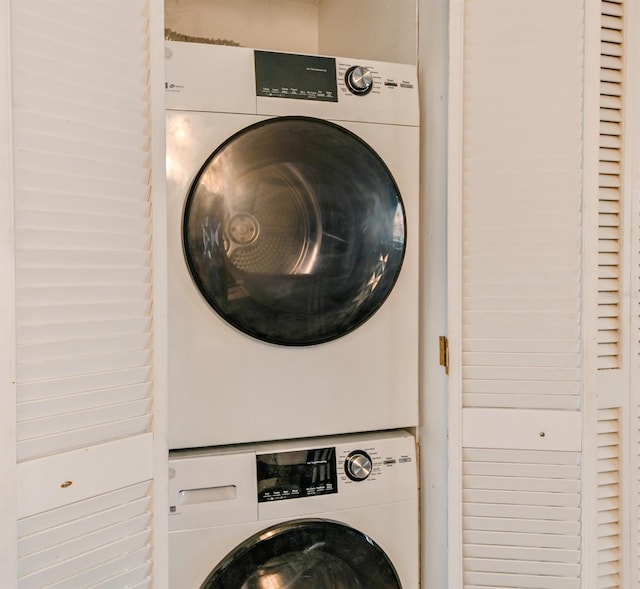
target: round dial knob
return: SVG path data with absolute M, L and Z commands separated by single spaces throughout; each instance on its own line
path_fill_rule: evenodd
M 373 465 L 370 457 L 365 451 L 357 450 L 350 453 L 345 461 L 345 465 L 344 466 L 346 475 L 353 481 L 363 481 L 371 474 Z
M 371 71 L 369 68 L 362 66 L 355 66 L 348 69 L 345 76 L 345 81 L 348 88 L 352 93 L 359 95 L 367 94 L 373 88 L 373 76 Z

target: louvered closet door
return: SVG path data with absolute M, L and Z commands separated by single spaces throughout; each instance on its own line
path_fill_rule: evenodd
M 597 304 L 592 317 L 587 317 L 587 325 L 595 323 L 596 343 L 595 358 L 586 359 L 587 376 L 596 373 L 596 399 L 590 394 L 585 400 L 588 440 L 595 436 L 595 442 L 587 442 L 585 460 L 590 461 L 595 478 L 586 480 L 586 487 L 595 500 L 588 503 L 593 512 L 588 514 L 586 532 L 597 537 L 592 546 L 595 551 L 584 555 L 588 562 L 597 562 L 597 568 L 592 569 L 598 589 L 620 589 L 637 585 L 637 575 L 631 576 L 625 562 L 631 557 L 630 546 L 625 546 L 631 514 L 626 514 L 624 504 L 629 489 L 622 477 L 630 474 L 630 453 L 622 449 L 631 447 L 628 418 L 629 404 L 629 341 L 630 331 L 628 298 L 623 295 L 629 288 L 628 274 L 631 262 L 628 247 L 629 200 L 625 195 L 624 163 L 626 154 L 625 141 L 625 86 L 626 62 L 625 58 L 626 0 L 607 0 L 593 3 L 589 17 L 599 24 L 598 55 L 593 56 L 594 63 L 588 62 L 589 71 L 598 72 L 598 157 L 597 182 L 598 236 L 597 260 L 586 260 L 586 270 L 597 269 Z M 589 113 L 585 114 L 585 131 L 591 130 Z M 585 174 L 588 183 L 590 169 Z
M 623 176 L 624 86 L 624 0 L 599 1 L 600 38 L 599 133 L 598 252 L 598 361 L 597 366 L 599 370 L 619 370 L 622 365 L 622 339 L 623 303 L 622 297 L 624 276 L 623 265 L 623 225 L 624 217 Z
M 638 341 L 639 243 L 638 238 L 640 129 L 638 99 L 640 92 L 638 73 L 640 65 L 640 4 L 627 0 L 604 0 L 588 7 L 594 12 L 588 16 L 598 23 L 598 51 L 591 55 L 593 71 L 599 71 L 598 104 L 598 177 L 591 180 L 587 169 L 586 179 L 598 187 L 598 258 L 586 264 L 587 272 L 597 273 L 598 294 L 597 307 L 589 319 L 595 327 L 588 332 L 597 334 L 595 360 L 587 359 L 587 378 L 591 377 L 595 385 L 595 394 L 586 398 L 588 438 L 595 437 L 595 442 L 590 450 L 590 470 L 597 478 L 586 480 L 587 489 L 596 496 L 587 530 L 597 536 L 597 587 L 609 589 L 635 588 L 639 584 L 638 471 L 639 462 L 637 418 L 640 398 L 639 385 Z M 585 555 L 591 563 L 596 557 L 593 552 Z M 585 129 L 591 129 L 587 116 Z
M 578 589 L 581 585 L 582 460 L 581 451 L 582 128 L 584 17 L 582 0 L 458 0 L 451 2 L 450 220 L 449 235 L 450 268 L 451 412 L 451 467 L 452 527 L 450 531 L 450 586 L 468 589 L 504 587 L 546 589 Z
M 153 407 L 159 369 L 154 368 L 154 338 L 153 193 L 151 165 L 164 160 L 153 153 L 152 121 L 150 79 L 161 79 L 162 73 L 151 71 L 150 18 L 162 4 L 151 0 L 86 3 L 41 0 L 11 3 L 15 220 L 18 507 L 18 588 L 150 587 L 152 583 L 154 472 Z

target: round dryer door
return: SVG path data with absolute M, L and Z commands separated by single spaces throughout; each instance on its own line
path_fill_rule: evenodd
M 212 572 L 202 585 L 202 589 L 402 589 L 396 572 L 388 557 L 374 541 L 364 534 L 346 525 L 326 520 L 306 519 L 288 522 L 268 529 L 248 539 L 228 555 Z
M 380 157 L 364 141 L 346 129 L 323 120 L 299 117 L 281 117 L 263 121 L 240 131 L 215 150 L 198 174 L 187 196 L 183 220 L 183 248 L 192 277 L 208 304 L 232 326 L 258 339 L 281 345 L 309 345 L 325 342 L 347 334 L 372 316 L 389 295 L 399 274 L 405 251 L 406 221 L 402 200 L 392 175 Z

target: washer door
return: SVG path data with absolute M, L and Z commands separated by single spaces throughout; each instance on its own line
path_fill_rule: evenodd
M 372 316 L 388 296 L 398 278 L 405 250 L 406 222 L 402 200 L 393 177 L 379 156 L 356 135 L 337 125 L 318 119 L 298 117 L 280 117 L 261 122 L 236 133 L 213 153 L 198 174 L 187 196 L 183 221 L 183 246 L 190 273 L 208 304 L 232 326 L 260 340 L 283 345 L 312 345 L 344 336 Z
M 202 585 L 202 589 L 402 589 L 396 572 L 388 557 L 374 541 L 363 533 L 343 524 L 327 520 L 306 519 L 297 520 L 274 526 L 251 537 L 229 554 L 212 572 Z

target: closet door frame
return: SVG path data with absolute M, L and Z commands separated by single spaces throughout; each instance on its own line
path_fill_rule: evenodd
M 154 365 L 153 435 L 154 451 L 153 553 L 154 585 L 158 587 L 168 586 L 168 516 L 169 510 L 168 487 L 168 435 L 167 330 L 167 255 L 166 178 L 165 83 L 164 0 L 148 0 L 149 12 L 150 98 L 151 146 L 151 178 L 153 266 L 153 311 L 154 333 L 153 343 Z
M 0 39 L 5 39 L 0 45 L 0 245 L 0 323 L 0 413 L 0 465 L 3 474 L 0 483 L 0 502 L 3 506 L 0 517 L 0 586 L 13 587 L 17 580 L 16 472 L 15 447 L 16 433 L 15 334 L 15 289 L 13 223 L 12 139 L 11 122 L 11 70 L 9 0 L 1 0 L 0 5 Z
M 461 322 L 460 305 L 462 298 L 461 287 L 462 183 L 463 139 L 464 9 L 464 0 L 452 0 L 449 4 L 449 77 L 448 100 L 448 136 L 447 159 L 448 164 L 447 209 L 448 222 L 447 255 L 448 324 L 449 400 L 448 410 L 449 420 L 448 449 L 449 467 L 448 490 L 448 516 L 449 520 L 448 533 L 448 587 L 463 587 L 463 533 L 462 496 L 461 492 L 462 440 L 461 351 L 459 345 L 461 341 Z

